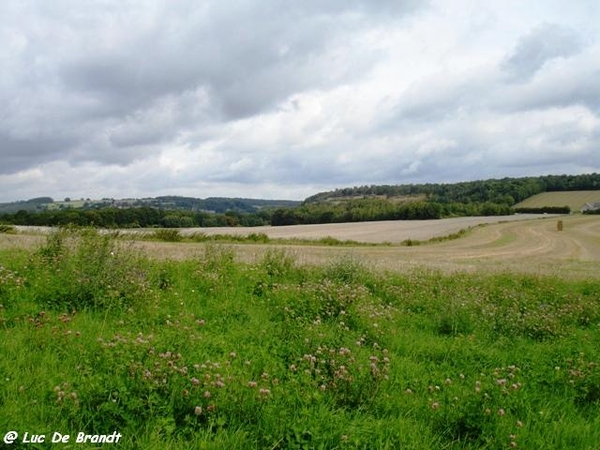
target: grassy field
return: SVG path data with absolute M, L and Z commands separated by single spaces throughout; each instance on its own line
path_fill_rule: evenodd
M 581 211 L 581 207 L 587 203 L 600 202 L 600 190 L 596 190 L 594 191 L 578 191 L 556 192 L 547 192 L 535 195 L 515 205 L 515 208 L 540 208 L 550 206 L 562 207 L 563 206 L 569 206 L 572 212 L 577 212 Z
M 19 434 L 11 448 L 48 448 L 54 434 L 69 435 L 69 444 L 55 444 L 60 448 L 100 448 L 99 443 L 76 444 L 78 434 L 120 439 L 106 448 L 323 449 L 443 449 L 508 448 L 597 449 L 600 435 L 600 271 L 593 271 L 599 261 L 599 217 L 564 217 L 564 231 L 556 232 L 556 218 L 488 225 L 474 229 L 463 238 L 424 245 L 350 248 L 300 245 L 130 242 L 89 231 L 55 233 L 48 236 L 0 235 L 0 429 L 2 439 L 12 430 Z M 24 443 L 25 433 L 45 437 L 44 444 Z M 532 269 L 535 260 L 553 260 Z

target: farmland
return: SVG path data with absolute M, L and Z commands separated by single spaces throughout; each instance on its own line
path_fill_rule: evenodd
M 303 228 L 282 227 L 268 244 L 234 243 L 163 242 L 125 235 L 118 238 L 88 230 L 43 234 L 0 234 L 0 377 L 0 432 L 17 431 L 20 444 L 26 431 L 51 438 L 53 433 L 70 434 L 72 445 L 78 433 L 108 436 L 116 432 L 122 436 L 114 448 L 352 449 L 389 448 L 501 449 L 508 448 L 595 449 L 600 438 L 600 239 L 600 219 L 596 216 L 562 216 L 484 224 L 430 222 L 429 234 L 402 233 L 391 223 L 356 224 L 304 229 L 306 236 L 394 242 L 388 245 L 326 246 L 291 240 Z M 429 241 L 471 227 L 457 239 Z M 557 220 L 563 220 L 563 231 L 557 231 Z M 399 244 L 411 238 L 414 245 Z
M 206 236 L 238 233 L 243 234 L 260 230 L 274 239 L 281 239 L 283 243 L 264 244 L 228 244 L 240 261 L 255 262 L 275 245 L 292 255 L 298 263 L 323 265 L 334 259 L 348 256 L 360 259 L 367 267 L 380 271 L 406 272 L 417 268 L 439 270 L 449 274 L 456 271 L 477 272 L 511 272 L 582 278 L 597 277 L 600 272 L 600 221 L 598 217 L 577 215 L 553 217 L 526 215 L 531 220 L 522 220 L 522 216 L 483 218 L 461 218 L 430 221 L 413 221 L 312 225 L 250 229 L 202 229 Z M 150 257 L 183 260 L 194 257 L 203 251 L 204 244 L 136 241 L 133 245 Z M 374 244 L 390 242 L 394 245 L 352 246 L 330 246 L 318 245 L 319 239 L 331 237 L 341 240 L 369 241 Z M 303 242 L 294 243 L 293 238 L 314 239 L 314 244 Z M 557 220 L 564 223 L 563 231 L 557 232 Z M 442 239 L 451 234 L 460 235 L 458 239 Z M 38 242 L 39 237 L 21 236 Z M 183 230 L 182 235 L 190 234 L 195 230 Z M 413 245 L 405 246 L 407 238 Z
M 584 204 L 589 203 L 600 202 L 600 191 L 596 190 L 589 190 L 585 191 L 548 192 L 546 192 L 532 196 L 515 205 L 515 208 L 535 208 L 568 206 L 572 212 L 579 212 Z

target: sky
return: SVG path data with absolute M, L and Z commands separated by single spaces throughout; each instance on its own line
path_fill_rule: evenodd
M 202 198 L 213 196 L 300 200 L 323 190 L 374 184 L 441 183 L 493 178 L 600 172 L 600 3 L 596 0 L 108 0 L 2 0 L 0 10 L 0 202 L 47 196 L 55 198 L 116 198 L 179 195 Z

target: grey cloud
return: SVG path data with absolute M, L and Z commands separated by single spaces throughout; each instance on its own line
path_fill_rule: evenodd
M 527 80 L 535 74 L 538 70 L 542 68 L 547 61 L 560 57 L 566 58 L 576 54 L 583 48 L 583 42 L 579 36 L 575 31 L 556 24 L 544 24 L 532 30 L 529 34 L 520 39 L 512 54 L 504 61 L 503 68 L 512 80 L 517 81 L 523 81 Z
M 8 174 L 31 167 L 33 159 L 38 163 L 50 161 L 60 155 L 62 148 L 68 145 L 69 142 L 59 137 L 47 137 L 39 139 L 31 138 L 18 138 L 5 134 L 0 129 L 0 153 L 1 157 L 0 170 L 0 175 Z
M 180 1 L 167 10 L 158 12 L 163 28 L 157 24 L 150 30 L 131 30 L 133 35 L 118 46 L 103 48 L 90 35 L 87 44 L 95 47 L 93 53 L 83 46 L 76 46 L 60 71 L 65 83 L 83 91 L 97 92 L 123 104 L 125 110 L 138 107 L 157 96 L 203 86 L 212 93 L 215 106 L 220 106 L 225 119 L 244 117 L 261 111 L 298 89 L 327 86 L 347 75 L 337 61 L 331 61 L 326 53 L 328 47 L 343 39 L 343 34 L 366 22 L 368 13 L 391 11 L 402 13 L 412 10 L 417 2 L 386 2 L 376 9 L 371 3 L 358 1 L 344 2 L 326 2 L 249 2 L 238 4 L 236 8 L 227 3 L 211 3 L 197 11 L 186 10 L 190 5 Z M 350 15 L 345 19 L 335 15 L 344 11 L 360 12 L 359 16 Z M 100 24 L 99 34 L 105 32 L 106 24 Z
M 461 29 L 462 22 L 439 24 L 445 2 L 344 0 L 145 1 L 140 0 L 91 2 L 25 0 L 0 2 L 0 104 L 0 175 L 1 181 L 40 177 L 61 181 L 53 172 L 67 172 L 70 184 L 118 192 L 117 185 L 127 192 L 193 191 L 192 187 L 249 189 L 271 183 L 274 189 L 303 185 L 336 187 L 359 183 L 384 183 L 458 180 L 474 177 L 500 176 L 564 165 L 570 157 L 581 167 L 600 169 L 597 152 L 600 141 L 600 71 L 596 27 L 581 19 L 587 28 L 576 32 L 572 18 L 557 26 L 558 16 L 524 17 L 520 23 L 549 20 L 505 47 L 502 20 L 489 25 L 492 30 Z M 542 117 L 563 125 L 550 133 L 539 124 L 525 121 Z M 435 26 L 442 26 L 450 44 L 439 46 Z M 468 41 L 478 39 L 491 45 L 489 53 Z M 424 56 L 399 47 L 424 45 Z M 547 150 L 546 154 L 526 143 L 539 139 Z M 408 76 L 415 83 L 400 91 Z M 39 171 L 16 174 L 30 167 L 40 167 Z M 480 7 L 491 14 L 501 6 Z M 584 119 L 568 118 L 571 111 Z M 567 150 L 577 140 L 577 151 Z
M 188 128 L 220 121 L 227 122 L 267 111 L 292 94 L 309 89 L 324 89 L 352 79 L 369 70 L 376 55 L 353 52 L 353 33 L 377 20 L 395 20 L 424 5 L 416 0 L 373 2 L 364 0 L 308 1 L 255 1 L 234 2 L 176 0 L 167 3 L 142 1 L 89 3 L 58 2 L 25 2 L 18 7 L 10 2 L 0 7 L 8 37 L 18 36 L 8 50 L 7 76 L 0 78 L 0 97 L 9 108 L 10 124 L 32 141 L 29 163 L 34 165 L 51 157 L 125 164 L 130 160 L 158 151 L 160 145 L 186 132 Z M 178 115 L 161 122 L 153 119 L 157 104 L 169 100 Z M 5 158 L 2 171 L 21 170 L 25 161 Z M 203 92 L 200 110 L 190 106 L 190 92 Z M 48 138 L 36 142 L 36 128 L 42 123 Z M 48 146 L 47 140 L 61 141 L 59 146 Z M 19 145 L 6 142 L 7 147 L 16 149 Z
M 523 110 L 542 109 L 556 107 L 564 107 L 577 104 L 583 105 L 600 115 L 600 68 L 586 73 L 572 73 L 568 78 L 556 76 L 550 79 L 546 79 L 533 86 L 520 86 L 507 89 L 499 89 L 495 103 L 498 108 L 507 112 Z M 581 72 L 577 68 L 573 68 L 573 72 Z

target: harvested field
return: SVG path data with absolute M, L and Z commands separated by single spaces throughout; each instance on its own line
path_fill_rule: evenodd
M 265 232 L 272 238 L 317 238 L 325 236 L 371 242 L 400 242 L 406 239 L 423 240 L 456 232 L 471 226 L 475 227 L 462 238 L 409 247 L 400 245 L 348 247 L 309 245 L 276 245 L 295 256 L 299 264 L 325 264 L 343 257 L 351 257 L 379 270 L 406 271 L 424 267 L 445 272 L 503 271 L 538 274 L 547 274 L 571 278 L 598 278 L 600 274 L 600 217 L 575 215 L 554 217 L 550 216 L 529 220 L 532 214 L 499 218 L 462 218 L 433 221 L 381 222 L 239 229 L 205 229 L 201 231 L 219 234 Z M 134 245 L 152 257 L 180 259 L 195 257 L 203 252 L 205 243 L 173 243 L 138 241 Z M 239 259 L 249 261 L 259 258 L 275 244 L 224 244 L 235 248 Z M 15 248 L 21 245 L 31 247 L 44 240 L 42 236 L 17 235 L 0 235 L 0 249 Z M 557 220 L 563 220 L 564 231 L 557 231 Z M 477 228 L 478 223 L 488 224 Z M 199 231 L 195 229 L 186 232 Z
M 589 190 L 587 191 L 575 191 L 553 192 L 546 192 L 538 194 L 528 198 L 521 202 L 515 205 L 515 208 L 531 208 L 558 207 L 569 206 L 572 212 L 579 212 L 586 203 L 591 203 L 600 202 L 600 190 Z
M 529 214 L 487 217 L 464 217 L 447 219 L 433 220 L 385 221 L 346 223 L 283 226 L 276 227 L 228 228 L 224 227 L 183 229 L 182 234 L 202 233 L 208 235 L 222 234 L 239 235 L 247 235 L 251 233 L 263 233 L 274 239 L 309 239 L 316 240 L 321 238 L 330 237 L 340 240 L 349 240 L 370 243 L 398 243 L 408 240 L 428 240 L 435 237 L 443 237 L 477 225 L 532 219 L 547 218 L 549 215 Z
M 446 273 L 459 272 L 512 272 L 536 274 L 548 274 L 563 278 L 600 278 L 600 216 L 559 216 L 564 224 L 564 231 L 557 231 L 557 217 L 549 217 L 542 219 L 503 222 L 475 228 L 465 236 L 458 239 L 415 246 L 393 245 L 389 246 L 344 247 L 309 245 L 277 245 L 294 255 L 299 264 L 327 264 L 340 258 L 351 257 L 375 269 L 405 272 L 423 268 L 442 271 Z M 183 259 L 200 254 L 204 248 L 203 244 L 156 243 L 147 241 L 136 243 L 147 253 L 163 258 Z M 235 249 L 239 260 L 250 261 L 258 259 L 273 245 L 227 244 Z

